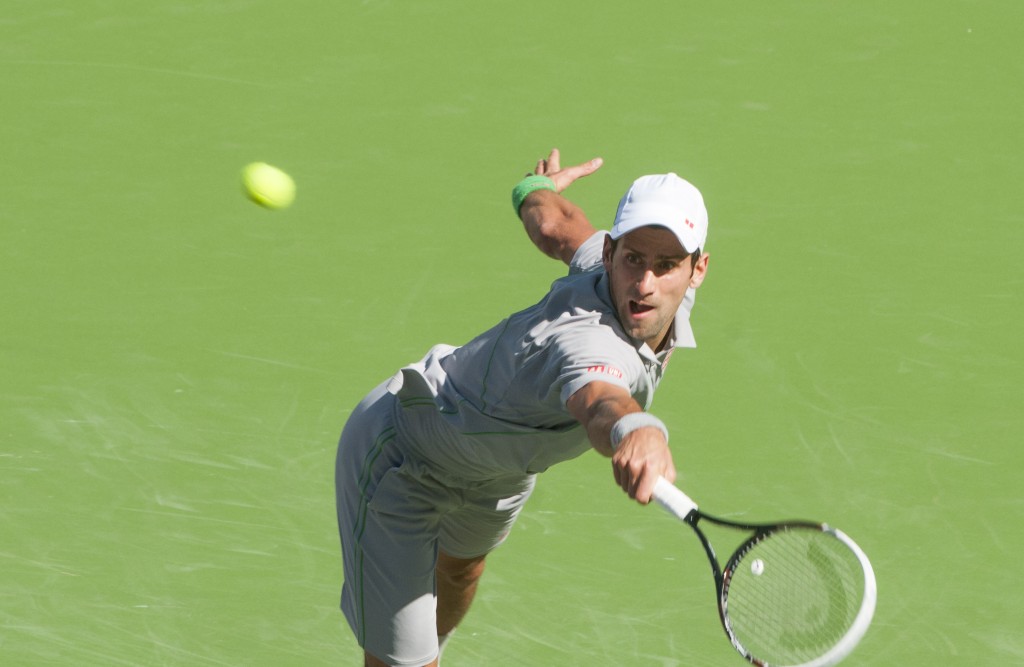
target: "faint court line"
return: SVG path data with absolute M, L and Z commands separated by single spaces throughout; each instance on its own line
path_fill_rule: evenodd
M 265 88 L 276 87 L 272 84 L 256 81 L 172 69 L 117 63 L 47 60 L 6 60 L 1 62 L 6 65 L 50 66 L 61 67 L 75 67 L 133 71 L 151 74 L 163 74 L 175 76 L 243 85 Z

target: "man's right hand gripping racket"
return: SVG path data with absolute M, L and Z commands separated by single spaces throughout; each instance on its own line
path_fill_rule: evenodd
M 708 555 L 714 576 L 721 622 L 733 646 L 749 662 L 762 667 L 824 667 L 837 664 L 851 652 L 866 632 L 873 616 L 876 600 L 876 583 L 872 567 L 865 553 L 844 533 L 825 524 L 801 521 L 758 524 L 734 522 L 700 513 L 695 502 L 664 478 L 659 478 L 654 491 L 654 499 L 668 511 L 693 528 Z M 710 542 L 698 525 L 702 521 L 747 532 L 749 536 L 722 566 Z

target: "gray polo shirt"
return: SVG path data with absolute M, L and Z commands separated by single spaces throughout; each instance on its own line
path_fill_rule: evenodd
M 584 429 L 566 410 L 567 399 L 589 382 L 600 381 L 624 387 L 644 409 L 648 409 L 674 347 L 695 347 L 689 317 L 695 293 L 690 289 L 675 318 L 668 346 L 656 355 L 647 344 L 628 337 L 617 320 L 600 254 L 606 232 L 598 232 L 584 243 L 573 258 L 569 275 L 556 281 L 541 302 L 512 315 L 459 348 L 438 344 L 424 359 L 403 369 L 393 380 L 390 389 L 398 396 L 400 408 L 396 411 L 396 428 L 413 450 L 442 477 L 472 481 L 539 473 L 556 463 L 576 457 L 591 447 Z

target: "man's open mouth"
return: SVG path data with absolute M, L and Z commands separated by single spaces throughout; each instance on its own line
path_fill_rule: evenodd
M 631 314 L 640 315 L 648 312 L 654 310 L 654 306 L 644 304 L 631 300 L 629 303 L 629 307 Z

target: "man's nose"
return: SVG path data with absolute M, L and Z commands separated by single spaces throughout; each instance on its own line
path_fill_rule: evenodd
M 648 294 L 652 292 L 657 278 L 652 269 L 645 269 L 638 280 L 637 285 L 641 293 Z

